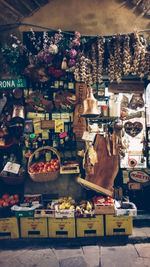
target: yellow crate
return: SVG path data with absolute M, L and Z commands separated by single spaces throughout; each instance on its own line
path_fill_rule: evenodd
M 104 228 L 103 215 L 97 215 L 93 218 L 77 218 L 76 223 L 77 221 L 77 237 L 81 237 L 98 236 L 104 236 Z
M 21 233 L 21 237 L 26 238 L 26 237 L 31 238 L 39 238 L 43 237 L 44 238 L 48 237 L 47 219 L 48 218 L 39 218 L 25 217 L 21 217 L 20 220 Z
M 16 217 L 13 217 L 9 218 L 0 218 L 0 239 L 15 239 L 19 238 L 19 234 L 18 221 Z
M 105 218 L 105 223 L 106 235 L 131 235 L 133 230 L 133 217 L 131 216 L 122 216 L 106 215 Z
M 48 218 L 48 225 L 49 233 L 49 237 L 56 238 L 66 238 L 64 237 L 71 238 L 75 238 L 75 218 Z

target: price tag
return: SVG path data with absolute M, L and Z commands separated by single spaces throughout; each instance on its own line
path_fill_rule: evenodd
M 10 172 L 16 174 L 20 173 L 19 172 L 20 166 L 20 164 L 9 162 L 7 162 L 3 170 L 3 171 Z
M 86 141 L 90 141 L 93 142 L 96 135 L 96 133 L 91 133 L 87 131 L 86 130 L 83 134 L 82 139 Z

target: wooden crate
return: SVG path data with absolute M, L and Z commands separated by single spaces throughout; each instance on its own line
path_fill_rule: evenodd
M 47 218 L 38 218 L 26 217 L 22 217 L 20 218 L 21 236 L 23 238 L 44 238 L 48 237 L 48 231 L 47 222 Z
M 111 236 L 118 235 L 131 235 L 133 230 L 133 217 L 131 216 L 119 216 L 109 215 L 105 215 L 105 224 L 106 236 L 111 235 Z
M 56 238 L 75 238 L 75 218 L 48 218 L 48 227 L 49 237 Z
M 19 238 L 19 234 L 18 221 L 16 217 L 13 217 L 9 218 L 0 218 L 0 239 L 17 239 Z
M 76 221 L 77 233 L 77 237 L 83 237 L 100 236 L 104 236 L 104 228 L 103 215 L 96 215 L 95 217 L 87 218 L 77 218 Z

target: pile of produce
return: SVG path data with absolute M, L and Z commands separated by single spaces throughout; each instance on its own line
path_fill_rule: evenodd
M 19 195 L 17 194 L 9 195 L 11 194 L 6 193 L 5 194 L 4 193 L 0 199 L 0 208 L 7 207 L 11 207 L 13 205 L 17 204 L 19 201 Z
M 107 197 L 99 196 L 98 197 L 94 196 L 92 199 L 94 204 L 97 204 L 103 206 L 114 206 L 114 199 L 112 197 L 108 196 Z
M 70 197 L 66 197 L 60 198 L 58 200 L 58 209 L 61 210 L 70 209 L 71 210 L 75 209 L 75 201 L 71 198 L 73 197 L 68 196 Z
M 29 172 L 32 173 L 40 173 L 44 172 L 42 173 L 49 172 L 57 172 L 55 171 L 59 170 L 59 161 L 56 157 L 55 159 L 50 159 L 52 160 L 45 162 L 47 163 L 41 162 L 40 162 L 32 164 L 30 168 L 29 167 Z
M 76 217 L 90 217 L 94 215 L 94 208 L 93 203 L 89 200 L 84 200 L 80 201 L 76 207 L 76 212 L 75 210 L 76 214 Z

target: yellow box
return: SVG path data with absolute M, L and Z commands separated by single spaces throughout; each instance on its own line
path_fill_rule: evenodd
M 34 238 L 38 238 L 44 237 L 44 238 L 48 237 L 48 231 L 47 222 L 47 218 L 41 218 L 25 217 L 21 217 L 20 220 L 21 233 L 21 237 L 25 238 L 27 237 Z
M 99 236 L 104 236 L 104 228 L 103 215 L 97 215 L 93 218 L 77 218 L 77 237 L 82 237 Z
M 19 238 L 19 234 L 18 221 L 16 217 L 13 217 L 9 218 L 0 218 L 0 239 L 15 239 Z
M 75 218 L 48 218 L 48 225 L 49 233 L 49 237 L 60 238 L 75 238 Z
M 105 225 L 106 235 L 131 235 L 133 230 L 133 217 L 131 216 L 122 216 L 106 215 L 105 218 Z

